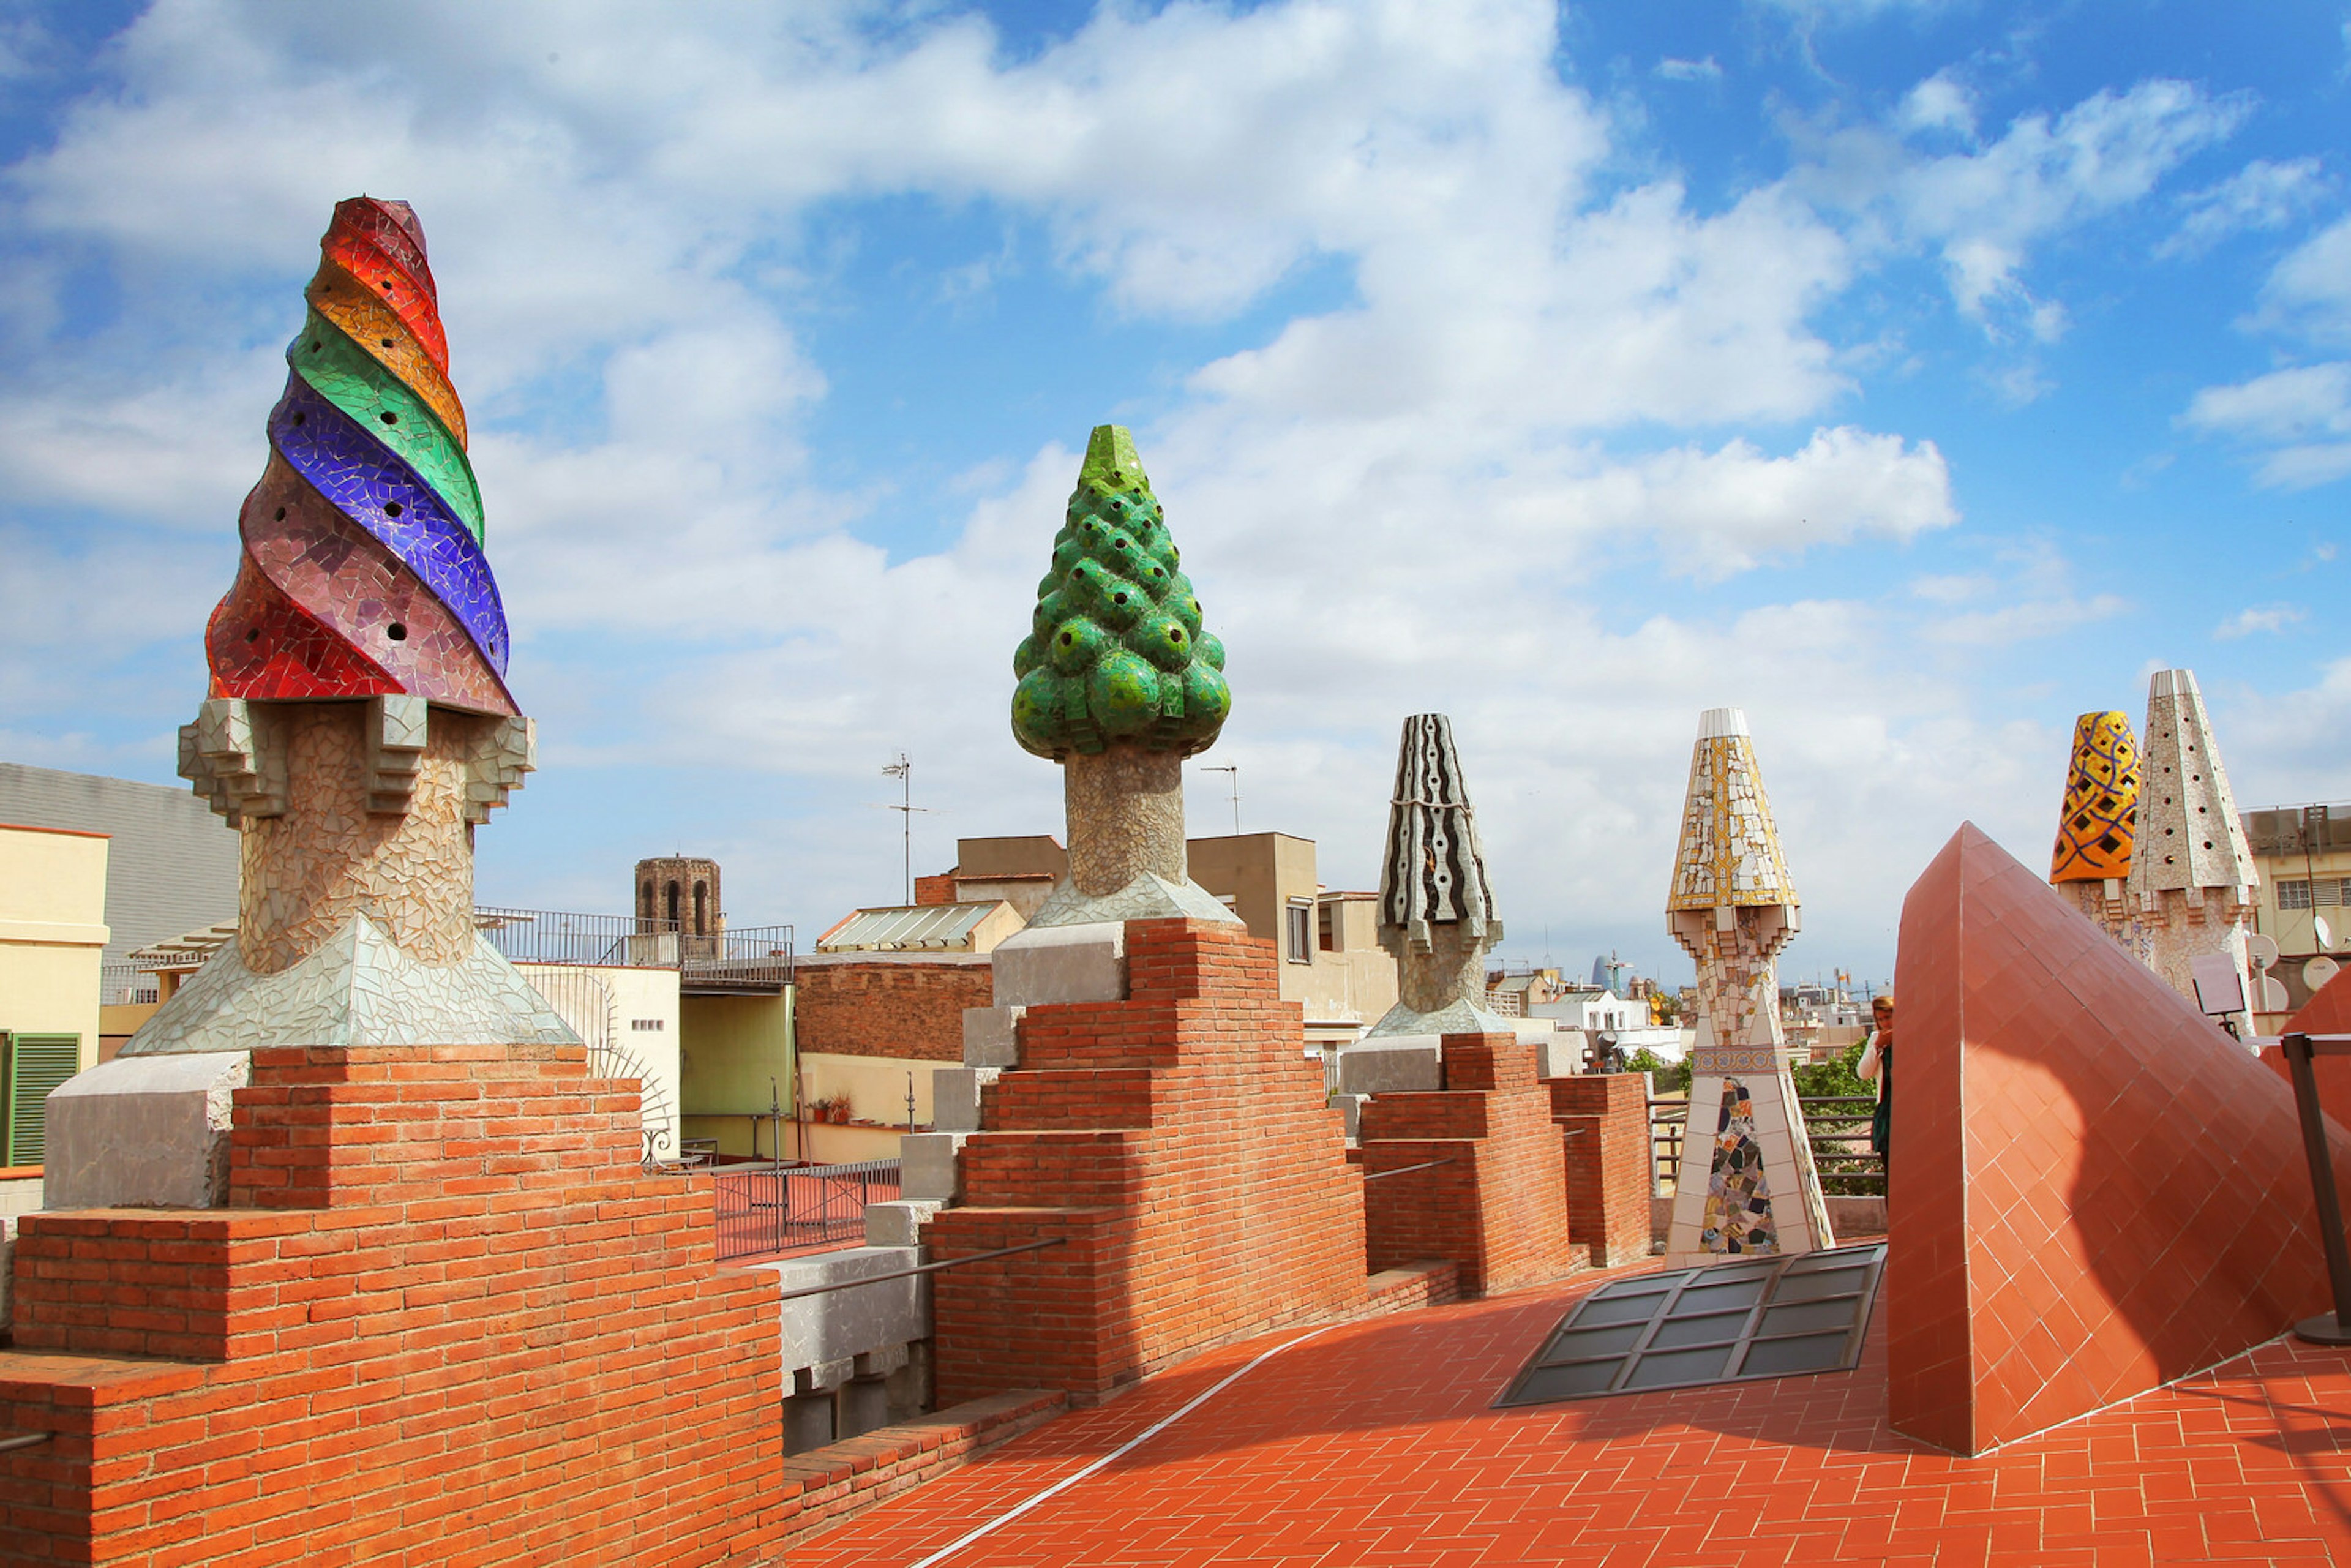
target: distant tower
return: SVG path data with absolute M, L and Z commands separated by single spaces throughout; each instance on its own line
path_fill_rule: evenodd
M 1794 1253 L 1834 1245 L 1789 1066 L 1779 1007 L 1775 956 L 1800 926 L 1800 907 L 1784 863 L 1742 711 L 1718 707 L 1701 715 L 1668 904 L 1669 932 L 1696 961 L 1698 1014 L 1687 1128 L 1668 1239 L 1668 1254 L 1687 1262 L 1727 1255 Z
M 2259 877 L 2192 671 L 2160 671 L 2151 678 L 2137 841 L 2125 890 L 2128 925 L 2124 937 L 2136 955 L 2192 1004 L 2198 1000 L 2192 977 L 2199 959 L 2224 958 L 2251 996 L 2247 941 Z M 2251 1020 L 2233 1014 L 2241 1028 Z
M 2118 711 L 2084 713 L 2077 719 L 2049 879 L 2054 887 L 2091 919 L 2119 937 L 2129 924 L 2124 892 L 2131 871 L 2142 781 L 2142 757 L 2125 714 Z
M 715 937 L 724 933 L 725 925 L 720 893 L 720 869 L 716 860 L 695 857 L 669 857 L 643 860 L 636 863 L 634 911 L 640 932 L 674 930 L 686 937 Z

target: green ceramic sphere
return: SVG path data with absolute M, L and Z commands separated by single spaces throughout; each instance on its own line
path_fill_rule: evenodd
M 1213 744 L 1231 707 L 1222 644 L 1203 630 L 1200 607 L 1126 430 L 1108 424 L 1092 431 L 1084 465 L 1054 546 L 1052 570 L 1040 580 L 1031 629 L 1014 654 L 1013 731 L 1025 749 L 1057 760 L 1124 742 L 1189 756 Z

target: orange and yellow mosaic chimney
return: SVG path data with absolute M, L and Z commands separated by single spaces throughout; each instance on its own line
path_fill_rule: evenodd
M 2108 710 L 2085 713 L 2077 718 L 2048 880 L 2088 917 L 2112 932 L 2118 930 L 2125 918 L 2122 900 L 2136 842 L 2142 770 L 2141 753 L 2126 713 Z
M 2077 719 L 2049 880 L 2053 884 L 2127 878 L 2136 832 L 2142 766 L 2137 744 L 2125 713 L 2112 710 L 2082 714 Z

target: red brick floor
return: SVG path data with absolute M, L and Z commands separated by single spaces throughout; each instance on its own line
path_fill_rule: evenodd
M 1571 1301 L 1622 1270 L 1521 1293 L 1338 1327 L 1278 1354 L 1142 1447 L 938 1564 L 1958 1564 L 2329 1563 L 2351 1561 L 2351 1354 L 2279 1341 L 2219 1368 L 1972 1460 L 1926 1448 L 1887 1428 L 1882 1322 L 1856 1372 L 1493 1412 L 1487 1406 Z M 1298 1338 L 1294 1330 L 1208 1354 L 1109 1406 L 1065 1416 L 990 1457 L 796 1547 L 793 1568 L 913 1564 L 1120 1446 L 1266 1350 Z

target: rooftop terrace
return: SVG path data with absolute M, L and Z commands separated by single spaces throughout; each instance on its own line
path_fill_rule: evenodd
M 1886 1422 L 1885 1325 L 1875 1322 L 1860 1366 L 1848 1372 L 1496 1411 L 1490 1405 L 1573 1301 L 1627 1270 L 1522 1292 L 1322 1330 L 1290 1330 L 1208 1354 L 1111 1405 L 1066 1416 L 964 1468 L 796 1547 L 794 1566 L 1229 1563 L 1477 1565 L 1520 1564 L 2000 1564 L 2115 1568 L 2194 1562 L 2321 1565 L 2351 1559 L 2351 1354 L 2279 1340 L 2203 1373 L 1973 1459 L 1949 1455 L 1893 1432 Z

